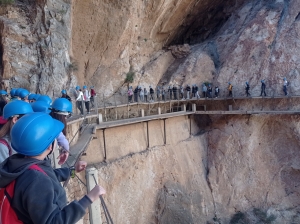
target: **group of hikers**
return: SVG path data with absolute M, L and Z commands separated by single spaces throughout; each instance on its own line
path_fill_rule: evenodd
M 83 115 L 83 102 L 84 104 L 88 114 L 90 113 L 90 102 L 93 109 L 95 107 L 94 98 L 96 95 L 96 93 L 93 86 L 90 87 L 90 90 L 88 90 L 87 86 L 83 86 L 82 90 L 80 86 L 76 86 L 75 90 L 76 100 L 76 106 L 79 110 L 82 117 Z
M 127 92 L 128 98 L 128 103 L 139 102 L 153 102 L 156 96 L 156 101 L 175 100 L 182 100 L 195 98 L 200 99 L 202 94 L 202 98 L 214 98 L 212 97 L 218 98 L 220 95 L 220 90 L 218 86 L 214 86 L 214 91 L 211 83 L 203 83 L 201 91 L 198 86 L 194 83 L 191 87 L 188 83 L 185 87 L 183 85 L 179 86 L 175 85 L 169 85 L 167 89 L 163 86 L 159 86 L 155 89 L 151 86 L 149 86 L 149 89 L 138 86 L 133 90 L 132 86 L 129 87 Z M 260 96 L 266 96 L 266 87 L 265 80 L 261 80 L 261 92 Z M 286 97 L 288 94 L 287 89 L 288 83 L 287 78 L 283 78 L 283 91 Z M 227 86 L 228 93 L 228 97 L 233 97 L 233 86 L 231 82 L 228 82 L 228 88 Z M 247 97 L 251 96 L 250 91 L 250 85 L 248 81 L 245 84 L 245 91 Z
M 27 89 L 19 88 L 10 90 L 10 97 L 5 90 L 0 90 L 0 193 L 0 223 L 4 224 L 11 223 L 75 223 L 81 219 L 85 214 L 88 207 L 97 199 L 105 193 L 105 189 L 97 185 L 81 199 L 68 203 L 65 190 L 60 183 L 76 175 L 74 173 L 84 171 L 88 163 L 79 160 L 74 166 L 56 169 L 52 168 L 50 155 L 55 151 L 59 153 L 58 162 L 61 165 L 65 163 L 69 155 L 69 142 L 66 136 L 66 119 L 72 112 L 72 106 L 71 99 L 67 94 L 66 90 L 62 90 L 62 96 L 53 101 L 49 96 L 30 93 Z M 80 89 L 76 88 L 79 96 L 81 96 Z M 76 101 L 80 101 L 80 97 L 76 97 Z M 88 101 L 82 95 L 81 99 Z
M 188 84 L 185 86 L 187 87 L 174 85 L 169 85 L 167 89 L 163 86 L 157 86 L 156 91 L 151 87 L 153 86 L 149 86 L 149 90 L 140 86 L 138 86 L 133 90 L 132 86 L 130 86 L 127 93 L 128 95 L 128 101 L 129 103 L 136 102 L 153 102 L 155 97 L 157 101 L 161 101 L 160 100 L 164 101 L 168 99 L 171 100 L 177 100 L 181 99 L 181 100 L 194 98 L 195 97 L 200 98 L 199 91 L 199 87 L 195 84 L 192 85 L 192 87 Z M 212 98 L 213 94 L 212 85 L 208 83 L 203 83 L 202 88 L 203 97 Z M 218 86 L 216 86 L 214 91 L 215 97 L 219 97 L 219 90 Z M 148 97 L 149 94 L 149 99 Z
M 265 80 L 261 80 L 261 92 L 260 96 L 267 96 L 266 91 L 266 87 Z M 286 78 L 283 78 L 283 91 L 285 96 L 289 95 L 288 94 L 287 88 L 289 84 L 289 83 Z M 248 82 L 246 82 L 245 85 L 245 92 L 247 97 L 251 96 L 250 91 L 249 93 L 250 89 L 250 86 Z M 228 88 L 229 92 L 229 96 L 232 96 L 232 89 L 233 87 L 231 83 L 229 81 L 228 85 L 229 84 Z

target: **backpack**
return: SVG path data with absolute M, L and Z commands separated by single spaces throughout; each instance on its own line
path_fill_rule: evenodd
M 94 90 L 95 89 L 91 89 L 91 96 L 95 96 L 96 94 Z
M 0 189 L 0 223 L 3 224 L 22 224 L 23 222 L 19 220 L 16 213 L 11 205 L 14 194 L 15 184 L 16 180 L 14 180 L 4 188 Z M 43 173 L 43 174 L 47 175 L 38 165 L 34 164 L 27 169 L 32 170 L 36 170 Z
M 12 150 L 10 146 L 6 140 L 4 139 L 0 139 L 0 143 L 4 145 L 8 148 L 9 152 L 9 156 L 13 155 L 12 154 Z

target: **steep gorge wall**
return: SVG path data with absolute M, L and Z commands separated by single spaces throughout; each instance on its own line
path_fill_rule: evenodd
M 139 124 L 109 129 L 105 132 L 106 138 L 107 162 L 103 163 L 104 157 L 102 130 L 97 132 L 97 138 L 93 140 L 84 157 L 92 167 L 96 167 L 99 172 L 99 181 L 107 190 L 106 201 L 109 209 L 116 223 L 207 223 L 211 224 L 260 223 L 300 223 L 299 188 L 300 174 L 299 131 L 300 121 L 298 115 L 253 115 L 217 116 L 196 115 L 192 120 L 192 136 L 189 136 L 190 124 L 188 117 L 171 118 L 167 120 L 167 145 L 163 145 L 162 138 L 163 134 L 161 121 L 149 122 L 150 149 L 147 149 L 146 137 L 146 124 Z M 71 184 L 68 192 L 80 191 L 78 187 L 74 189 Z
M 61 0 L 49 0 L 47 1 L 16 1 L 14 5 L 1 6 L 0 20 L 1 56 L 2 88 L 6 89 L 22 87 L 28 89 L 32 92 L 36 92 L 50 95 L 59 96 L 61 89 L 76 85 L 77 79 L 72 74 L 72 66 L 69 55 L 69 46 L 71 31 L 70 2 Z

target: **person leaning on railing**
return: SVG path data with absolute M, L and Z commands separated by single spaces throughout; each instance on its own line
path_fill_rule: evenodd
M 68 203 L 65 191 L 60 182 L 67 180 L 74 172 L 80 172 L 86 169 L 87 163 L 83 161 L 76 162 L 75 167 L 67 168 L 53 169 L 49 161 L 44 159 L 54 150 L 56 143 L 56 138 L 62 130 L 64 126 L 61 122 L 44 113 L 32 113 L 24 116 L 14 125 L 11 131 L 11 143 L 17 154 L 10 157 L 0 165 L 0 188 L 9 188 L 11 183 L 15 184 L 13 189 L 14 195 L 11 199 L 11 207 L 15 212 L 19 220 L 24 223 L 54 224 L 59 223 L 70 224 L 77 223 L 85 214 L 88 207 L 101 195 L 105 194 L 105 190 L 101 186 L 97 185 L 89 192 L 79 200 L 75 200 Z

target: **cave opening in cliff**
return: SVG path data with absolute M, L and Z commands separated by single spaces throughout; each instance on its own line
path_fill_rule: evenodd
M 177 32 L 174 33 L 173 37 L 168 40 L 167 45 L 173 45 L 188 44 L 193 45 L 204 41 L 213 37 L 220 29 L 224 24 L 232 15 L 235 12 L 245 3 L 250 1 L 243 0 L 239 1 L 233 0 L 216 0 L 210 1 L 206 0 L 204 1 L 197 1 L 188 14 L 185 19 L 183 23 L 178 27 Z

